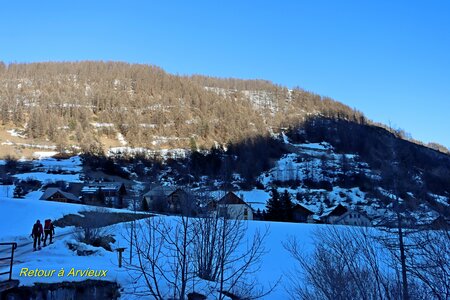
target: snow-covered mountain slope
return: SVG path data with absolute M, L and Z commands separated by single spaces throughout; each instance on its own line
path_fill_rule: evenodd
M 357 211 L 362 212 L 371 218 L 374 224 L 394 216 L 393 208 L 395 196 L 380 186 L 380 174 L 372 169 L 369 164 L 363 161 L 358 155 L 346 153 L 338 154 L 329 143 L 324 142 L 320 143 L 292 144 L 285 136 L 284 141 L 292 152 L 284 155 L 276 162 L 274 167 L 260 175 L 258 180 L 263 186 L 263 191 L 257 192 L 241 192 L 245 199 L 254 205 L 255 209 L 264 209 L 263 201 L 270 198 L 270 188 L 276 186 L 280 194 L 285 190 L 289 192 L 295 204 L 301 204 L 310 210 L 318 217 L 322 216 L 325 211 L 340 204 Z M 423 202 L 408 213 L 417 224 L 429 224 L 441 214 L 427 203 Z M 450 207 L 450 197 L 442 195 L 430 195 L 446 207 Z M 352 177 L 362 178 L 365 180 L 346 182 L 346 178 L 354 178 Z M 409 197 L 415 199 L 416 195 L 408 193 Z M 373 186 L 369 189 L 366 182 L 370 182 Z

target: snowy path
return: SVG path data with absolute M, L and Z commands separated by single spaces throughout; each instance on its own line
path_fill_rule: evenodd
M 30 236 L 30 241 L 24 242 L 22 243 L 18 243 L 16 250 L 14 252 L 14 260 L 13 265 L 15 265 L 26 262 L 26 257 L 34 252 L 33 249 L 33 241 Z M 59 240 L 63 240 L 63 238 L 73 234 L 73 230 L 65 230 L 63 233 L 53 236 L 53 244 Z M 11 247 L 2 247 L 0 250 L 0 257 L 8 257 L 11 253 Z M 9 267 L 9 260 L 0 262 L 0 272 L 6 271 Z M 48 243 L 47 247 L 51 245 Z M 42 239 L 41 241 L 41 247 L 42 245 Z M 44 247 L 41 248 L 44 249 Z

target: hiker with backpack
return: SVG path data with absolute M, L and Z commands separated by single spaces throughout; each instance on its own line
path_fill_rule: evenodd
M 41 238 L 43 235 L 43 228 L 41 222 L 40 224 L 40 220 L 37 220 L 35 224 L 33 226 L 31 236 L 33 239 L 33 251 L 36 251 L 36 246 L 38 246 L 38 250 L 42 249 L 41 248 L 40 244 L 41 240 Z
M 55 234 L 53 222 L 52 224 L 51 219 L 47 219 L 46 221 L 45 219 L 44 230 L 44 234 L 43 245 L 45 248 L 47 239 L 49 236 L 49 244 L 53 244 L 52 239 L 54 234 Z

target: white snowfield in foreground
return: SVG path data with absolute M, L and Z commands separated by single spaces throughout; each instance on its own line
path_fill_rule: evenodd
M 56 219 L 61 217 L 65 214 L 73 214 L 91 207 L 75 204 L 69 204 L 38 200 L 39 193 L 35 193 L 27 199 L 16 199 L 0 197 L 0 205 L 2 209 L 0 215 L 0 226 L 6 230 L 0 231 L 0 240 L 4 242 L 9 241 L 14 241 L 24 246 L 18 248 L 16 255 L 16 261 L 13 268 L 13 278 L 19 279 L 21 285 L 32 285 L 36 282 L 80 281 L 88 278 L 84 277 L 67 277 L 67 273 L 73 268 L 80 270 L 108 270 L 106 276 L 98 279 L 116 281 L 127 291 L 131 291 L 133 287 L 129 273 L 124 269 L 118 269 L 117 252 L 109 252 L 101 248 L 95 248 L 83 244 L 84 249 L 99 251 L 95 254 L 90 256 L 78 256 L 68 248 L 67 242 L 77 243 L 71 233 L 74 228 L 56 228 L 55 243 L 36 252 L 32 252 L 32 247 L 30 234 L 32 226 L 37 219 L 43 220 L 47 218 Z M 263 231 L 269 226 L 269 234 L 265 242 L 265 246 L 267 253 L 263 256 L 261 270 L 255 275 L 260 283 L 267 287 L 281 278 L 281 282 L 273 293 L 269 295 L 264 299 L 283 299 L 287 297 L 283 284 L 283 277 L 286 272 L 290 271 L 294 263 L 281 244 L 291 236 L 296 236 L 302 244 L 311 250 L 312 234 L 317 225 L 286 223 L 248 221 L 248 238 L 251 239 L 252 233 L 257 229 Z M 110 226 L 110 231 L 114 234 L 117 241 L 113 244 L 113 248 L 126 247 L 123 258 L 129 260 L 129 244 L 125 238 L 128 231 L 128 224 L 122 223 Z M 29 277 L 19 276 L 22 268 L 46 270 L 56 270 L 55 275 L 50 277 Z M 65 277 L 58 277 L 56 273 L 62 269 L 66 272 Z M 134 299 L 130 294 L 124 294 L 121 299 Z M 176 217 L 164 217 L 170 222 L 176 222 Z M 112 212 L 124 211 L 111 209 Z
M 11 198 L 0 196 L 0 226 L 4 229 L 0 231 L 0 241 L 5 242 L 13 241 L 17 242 L 31 240 L 30 236 L 33 224 L 39 219 L 43 225 L 45 219 L 50 219 L 55 220 L 61 218 L 65 215 L 70 214 L 77 214 L 81 211 L 92 210 L 98 209 L 98 207 L 77 204 L 63 203 L 43 200 L 39 200 L 43 193 L 39 191 L 29 193 L 24 199 Z M 113 212 L 128 212 L 125 210 L 114 209 L 108 208 L 101 208 Z M 0 192 L 7 193 L 4 189 Z

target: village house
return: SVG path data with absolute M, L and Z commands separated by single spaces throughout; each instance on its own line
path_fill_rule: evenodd
M 178 188 L 171 193 L 170 193 L 166 199 L 168 207 L 168 211 L 175 214 L 190 215 L 195 215 L 197 210 L 197 206 L 195 202 L 195 198 L 192 194 L 181 188 Z
M 81 198 L 83 203 L 95 205 L 106 205 L 111 207 L 122 208 L 124 205 L 124 198 L 127 193 L 126 188 L 124 184 L 120 182 L 93 182 L 93 183 L 85 183 L 81 190 Z
M 156 212 L 187 215 L 192 215 L 196 214 L 197 208 L 195 201 L 195 197 L 189 192 L 179 187 L 173 186 L 166 186 L 154 185 L 148 192 L 143 195 L 143 206 L 145 210 Z
M 253 220 L 253 211 L 249 204 L 248 204 L 234 193 L 233 192 L 229 192 L 224 196 L 217 202 L 212 202 L 209 206 L 209 210 L 217 210 L 219 217 L 225 217 L 231 219 Z
M 166 200 L 169 195 L 177 189 L 173 186 L 167 186 L 153 185 L 148 192 L 143 195 L 143 205 L 144 210 L 147 210 L 155 212 L 166 212 L 168 207 Z
M 370 219 L 365 215 L 359 212 L 351 210 L 349 210 L 349 211 L 343 214 L 340 218 L 336 219 L 334 224 L 345 225 L 362 226 L 367 227 L 372 225 Z
M 362 213 L 352 210 L 340 204 L 326 211 L 321 217 L 324 223 L 340 225 L 368 226 L 372 226 L 370 219 Z
M 298 204 L 295 204 L 292 210 L 292 220 L 295 222 L 306 222 L 308 221 L 308 217 L 313 215 L 314 213 L 302 205 Z
M 80 203 L 81 201 L 79 198 L 72 194 L 67 192 L 62 191 L 61 189 L 51 187 L 46 189 L 44 193 L 40 198 L 40 200 L 44 200 L 60 202 L 67 203 Z

